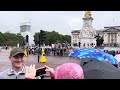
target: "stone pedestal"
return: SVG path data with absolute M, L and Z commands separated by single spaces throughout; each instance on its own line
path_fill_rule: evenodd
M 94 38 L 82 38 L 81 41 L 81 48 L 94 48 L 96 45 L 96 39 Z
M 81 43 L 81 47 L 84 48 L 84 47 L 87 48 L 95 47 L 96 45 L 96 37 L 95 39 L 96 32 L 94 28 L 92 26 L 92 22 L 93 18 L 90 16 L 85 16 L 83 19 L 83 23 L 84 21 L 83 26 L 83 27 L 80 32 L 79 38 Z

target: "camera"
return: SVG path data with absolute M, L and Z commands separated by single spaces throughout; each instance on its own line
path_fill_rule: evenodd
M 46 70 L 45 72 L 46 68 L 40 68 L 42 69 L 37 69 L 36 72 L 36 76 L 39 76 L 43 74 L 46 74 Z

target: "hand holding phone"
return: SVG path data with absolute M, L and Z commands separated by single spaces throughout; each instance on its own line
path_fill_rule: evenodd
M 46 71 L 46 66 L 45 68 L 37 69 L 36 72 L 36 76 L 39 76 L 43 74 L 47 74 L 46 73 L 45 69 Z
M 48 75 L 48 74 L 44 76 L 47 76 L 54 77 L 54 68 L 49 67 L 46 65 L 43 66 L 46 67 L 46 72 L 47 72 L 51 73 Z

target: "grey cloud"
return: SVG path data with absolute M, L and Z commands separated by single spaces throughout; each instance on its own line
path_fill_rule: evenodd
M 42 29 L 46 31 L 50 31 L 54 30 L 59 33 L 64 35 L 66 34 L 70 35 L 72 30 L 76 29 L 76 28 L 80 30 L 82 27 L 83 22 L 82 18 L 84 17 L 84 11 L 0 11 L 0 31 L 3 32 L 9 31 L 11 32 L 15 32 L 15 33 L 20 31 L 20 24 L 26 20 L 31 22 L 31 32 L 33 36 L 35 32 L 39 32 Z M 120 11 L 92 11 L 92 17 L 94 18 L 93 23 L 93 27 L 97 30 L 102 29 L 106 26 L 115 25 L 119 25 L 120 21 Z M 73 19 L 77 20 L 73 22 L 72 21 Z

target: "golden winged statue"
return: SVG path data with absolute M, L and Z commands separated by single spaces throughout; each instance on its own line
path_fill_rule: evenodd
M 85 11 L 85 17 L 88 16 L 90 17 L 92 15 L 91 12 L 92 11 Z

